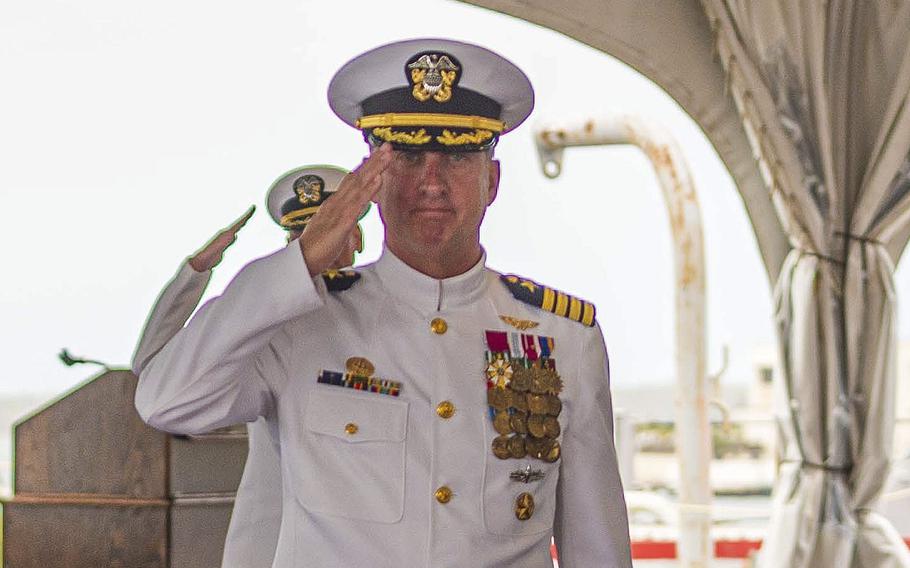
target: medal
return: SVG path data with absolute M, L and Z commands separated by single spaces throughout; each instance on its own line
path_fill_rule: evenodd
M 545 418 L 543 415 L 533 414 L 528 418 L 528 432 L 535 438 L 543 438 L 547 435 L 544 426 Z
M 529 409 L 532 414 L 539 414 L 541 415 L 546 414 L 549 408 L 549 404 L 546 395 L 538 394 L 528 394 L 527 399 Z
M 510 421 L 511 429 L 515 432 L 519 434 L 528 434 L 527 420 L 527 416 L 523 413 L 517 412 L 511 416 Z
M 523 393 L 512 391 L 511 402 L 511 406 L 518 411 L 524 413 L 528 413 L 529 409 L 528 401 L 526 393 Z
M 546 437 L 554 440 L 560 435 L 561 431 L 561 427 L 558 421 L 554 417 L 550 416 L 545 416 L 543 422 L 543 430 Z
M 547 393 L 556 396 L 562 391 L 563 387 L 562 379 L 556 371 L 548 369 L 547 377 L 545 387 Z
M 538 459 L 541 459 L 543 454 L 545 450 L 545 441 L 541 439 L 528 437 L 525 441 L 526 450 L 529 455 Z
M 503 410 L 498 412 L 495 416 L 493 422 L 494 428 L 499 434 L 506 435 L 512 432 L 512 429 L 510 423 L 510 417 L 507 411 Z
M 500 459 L 508 459 L 511 455 L 508 446 L 509 438 L 504 435 L 500 435 L 493 440 L 492 447 L 493 454 Z
M 513 372 L 510 362 L 502 355 L 498 354 L 489 364 L 486 370 L 488 379 L 496 388 L 504 389 L 510 382 Z
M 549 463 L 552 463 L 558 460 L 561 454 L 561 448 L 559 442 L 555 440 L 551 440 L 547 445 L 548 446 L 543 453 L 542 457 L 540 458 Z
M 554 417 L 558 417 L 561 412 L 562 408 L 562 403 L 560 399 L 556 396 L 552 396 L 548 398 L 548 407 L 547 414 Z
M 523 366 L 517 365 L 512 370 L 513 372 L 510 385 L 513 391 L 520 392 L 525 392 L 529 390 L 531 383 L 531 374 L 530 370 Z
M 530 392 L 536 394 L 543 394 L 547 391 L 548 381 L 548 374 L 545 369 L 536 366 L 531 368 L 531 380 L 529 388 Z
M 525 440 L 523 436 L 519 435 L 515 435 L 509 439 L 508 448 L 511 458 L 520 459 L 526 456 L 527 454 L 525 446 Z
M 488 405 L 499 411 L 505 411 L 509 406 L 509 402 L 507 399 L 508 396 L 505 390 L 494 387 L 487 390 Z

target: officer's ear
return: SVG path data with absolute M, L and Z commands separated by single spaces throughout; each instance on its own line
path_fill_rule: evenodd
M 488 172 L 488 184 L 489 189 L 488 193 L 487 206 L 491 205 L 497 196 L 500 177 L 500 162 L 494 159 L 490 159 L 490 166 Z

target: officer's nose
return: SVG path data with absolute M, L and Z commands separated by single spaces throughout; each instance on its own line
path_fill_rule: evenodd
M 434 197 L 444 194 L 446 190 L 446 183 L 445 172 L 443 166 L 444 163 L 442 154 L 435 152 L 427 152 L 425 156 L 423 171 L 423 177 L 421 185 L 421 192 L 428 196 Z

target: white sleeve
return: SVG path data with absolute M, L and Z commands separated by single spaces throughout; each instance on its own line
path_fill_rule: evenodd
M 627 513 L 614 445 L 612 404 L 611 400 L 607 354 L 599 327 L 587 331 L 579 368 L 581 372 L 578 379 L 581 390 L 571 422 L 563 435 L 560 474 L 557 489 L 557 504 L 554 532 L 560 568 L 607 566 L 614 568 L 631 568 L 631 550 Z
M 131 369 L 138 376 L 150 360 L 184 325 L 197 306 L 211 277 L 212 271 L 197 272 L 186 260 L 176 274 L 159 295 L 146 322 L 132 358 Z
M 141 417 L 153 427 L 174 433 L 195 434 L 242 422 L 251 422 L 271 409 L 277 381 L 282 381 L 266 348 L 276 331 L 286 322 L 321 306 L 323 300 L 317 291 L 301 253 L 298 243 L 294 241 L 284 249 L 248 264 L 239 272 L 221 295 L 206 303 L 186 326 L 175 335 L 147 365 L 140 375 L 135 398 L 136 407 Z

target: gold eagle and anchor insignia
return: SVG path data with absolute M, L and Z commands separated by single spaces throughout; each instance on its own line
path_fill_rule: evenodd
M 322 277 L 328 290 L 332 292 L 340 291 L 344 291 L 352 287 L 361 277 L 360 273 L 353 270 L 341 270 L 331 269 L 323 272 Z
M 307 174 L 297 179 L 294 184 L 294 190 L 301 204 L 305 205 L 319 202 L 325 183 L 323 179 L 316 175 Z
M 415 61 L 408 64 L 407 68 L 410 72 L 410 78 L 413 85 L 412 94 L 415 99 L 425 102 L 431 98 L 440 103 L 445 103 L 451 99 L 453 86 L 456 80 L 459 68 L 446 54 L 423 54 Z
M 590 327 L 594 326 L 595 322 L 596 310 L 594 305 L 578 298 L 527 279 L 514 275 L 501 275 L 500 279 L 516 299 L 523 302 Z

